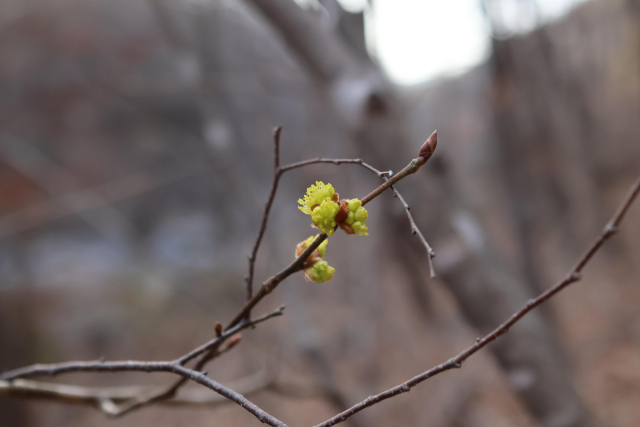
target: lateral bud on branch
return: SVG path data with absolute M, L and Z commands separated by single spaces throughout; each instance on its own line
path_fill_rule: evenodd
M 419 153 L 419 157 L 425 162 L 432 156 L 436 148 L 437 144 L 437 131 L 436 129 L 424 143 L 420 149 Z

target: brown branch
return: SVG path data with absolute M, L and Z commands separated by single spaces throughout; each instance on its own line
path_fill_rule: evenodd
M 179 364 L 184 365 L 193 359 L 206 352 L 208 353 L 192 368 L 196 371 L 201 371 L 204 366 L 213 359 L 219 356 L 228 349 L 220 351 L 219 348 L 226 340 L 240 331 L 249 327 L 253 327 L 260 323 L 274 317 L 282 315 L 284 306 L 278 310 L 260 318 L 252 321 L 247 322 L 229 330 L 176 360 Z M 132 411 L 148 405 L 172 399 L 174 399 L 179 389 L 187 383 L 188 379 L 183 377 L 169 386 L 160 389 L 156 388 L 137 395 L 119 405 L 110 405 L 105 412 L 109 415 L 115 417 L 123 416 Z
M 240 394 L 207 377 L 205 372 L 199 372 L 185 367 L 174 361 L 162 362 L 122 361 L 108 362 L 101 360 L 95 361 L 78 361 L 55 364 L 40 364 L 8 372 L 1 377 L 8 382 L 15 378 L 25 378 L 44 375 L 53 376 L 73 372 L 115 372 L 132 371 L 149 373 L 154 372 L 167 372 L 176 374 L 189 379 L 210 389 L 236 403 L 252 414 L 262 422 L 274 427 L 288 427 L 284 423 L 259 408 Z
M 398 198 L 405 210 L 407 216 L 410 222 L 412 234 L 418 236 L 420 240 L 427 250 L 430 274 L 431 279 L 436 277 L 435 270 L 433 264 L 433 258 L 435 257 L 435 253 L 426 240 L 422 233 L 417 226 L 410 212 L 410 207 L 394 186 L 391 186 L 392 191 L 394 192 L 394 196 Z
M 101 409 L 110 416 L 119 416 L 146 405 L 174 397 L 178 389 L 189 379 L 198 382 L 194 377 L 200 370 L 204 364 L 217 355 L 218 348 L 230 337 L 245 329 L 255 326 L 269 319 L 283 315 L 284 306 L 279 309 L 256 320 L 245 321 L 227 330 L 220 336 L 208 342 L 178 358 L 169 362 L 120 361 L 108 362 L 101 360 L 89 362 L 70 362 L 46 365 L 38 364 L 6 372 L 0 375 L 0 380 L 10 382 L 16 379 L 45 375 L 51 376 L 71 372 L 114 372 L 131 371 L 154 372 L 172 372 L 181 376 L 181 379 L 168 388 L 148 390 L 119 406 L 112 402 L 106 406 L 102 405 Z M 225 397 L 233 396 L 233 390 L 215 387 L 199 382 Z M 184 364 L 206 352 L 210 352 L 192 369 L 184 368 Z M 244 406 L 240 404 L 255 415 L 265 419 L 264 414 L 254 411 L 251 406 Z M 230 399 L 238 404 L 238 400 L 235 397 Z
M 507 332 L 510 328 L 529 312 L 552 297 L 571 284 L 580 280 L 582 270 L 606 241 L 618 232 L 618 228 L 625 215 L 640 191 L 640 177 L 631 188 L 626 197 L 612 218 L 604 228 L 601 234 L 576 264 L 572 270 L 564 279 L 535 298 L 530 300 L 507 320 L 483 338 L 476 340 L 475 344 L 456 356 L 441 364 L 397 386 L 376 395 L 370 397 L 315 427 L 329 427 L 340 423 L 364 409 L 387 399 L 409 391 L 414 386 L 440 373 L 456 368 L 460 368 L 465 360 Z
M 249 266 L 248 271 L 248 276 L 246 277 L 247 295 L 247 301 L 251 300 L 253 293 L 253 282 L 255 262 L 258 251 L 267 226 L 269 215 L 277 190 L 280 178 L 283 172 L 280 169 L 280 135 L 282 130 L 282 126 L 277 126 L 274 130 L 274 174 L 272 186 L 268 200 L 265 207 L 260 229 L 253 248 L 251 254 L 248 259 Z
M 17 379 L 12 381 L 0 381 L 0 397 L 43 399 L 70 404 L 94 406 L 110 416 L 121 416 L 122 412 L 118 404 L 146 395 L 162 393 L 166 387 L 148 386 L 102 387 L 88 387 L 22 379 Z M 219 394 L 212 393 L 204 388 L 186 388 L 175 396 L 158 402 L 160 404 L 170 406 L 210 406 L 230 401 Z M 275 378 L 272 372 L 261 372 L 260 373 L 234 382 L 228 387 L 244 395 L 263 389 L 270 389 Z

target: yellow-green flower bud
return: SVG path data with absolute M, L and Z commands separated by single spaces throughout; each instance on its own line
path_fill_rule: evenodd
M 362 206 L 362 202 L 358 199 L 351 199 L 350 201 L 349 199 L 348 206 L 350 211 L 355 212 L 357 209 L 358 208 Z
M 355 220 L 364 223 L 368 217 L 368 213 L 364 207 L 359 207 L 355 212 L 354 214 Z
M 335 226 L 336 226 L 335 217 L 339 210 L 339 206 L 336 202 L 329 200 L 325 200 L 317 207 L 315 207 L 311 213 L 312 221 L 321 231 L 329 236 L 333 235 Z
M 308 279 L 314 282 L 321 283 L 327 281 L 331 279 L 335 271 L 333 267 L 329 266 L 326 261 L 320 261 L 315 263 L 312 267 L 308 268 L 305 272 Z
M 326 252 L 326 248 L 328 243 L 328 239 L 326 239 L 319 245 L 318 250 L 322 258 L 323 257 L 324 259 Z
M 366 219 L 368 218 L 368 214 L 367 210 L 363 207 L 361 201 L 357 199 L 351 199 L 348 203 L 349 213 L 345 221 L 348 224 L 352 227 L 354 232 L 359 235 L 368 235 L 367 231 L 368 229 L 365 224 Z
M 356 234 L 359 235 L 368 236 L 368 228 L 364 223 L 364 222 L 357 221 L 350 225 L 351 226 Z
M 312 214 L 313 209 L 317 206 L 321 205 L 323 201 L 330 201 L 334 199 L 335 191 L 332 185 L 330 184 L 325 185 L 323 182 L 317 181 L 315 185 L 312 185 L 308 188 L 303 200 L 299 198 L 298 203 L 300 204 L 299 209 L 306 214 Z

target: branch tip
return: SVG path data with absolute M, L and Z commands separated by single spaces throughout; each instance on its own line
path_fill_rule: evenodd
M 435 130 L 423 144 L 419 151 L 419 157 L 424 159 L 425 163 L 434 153 L 437 146 L 437 130 Z

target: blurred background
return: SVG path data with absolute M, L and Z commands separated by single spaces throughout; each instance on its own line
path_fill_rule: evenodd
M 334 279 L 322 284 L 306 283 L 300 273 L 288 279 L 254 311 L 257 316 L 285 303 L 286 315 L 244 333 L 241 345 L 208 366 L 209 376 L 248 395 L 257 405 L 292 426 L 315 425 L 356 402 L 399 383 L 451 357 L 497 325 L 529 299 L 561 279 L 602 228 L 640 171 L 640 1 L 636 0 L 303 0 L 0 0 L 0 370 L 33 363 L 95 358 L 158 360 L 173 359 L 211 338 L 215 321 L 228 322 L 243 303 L 247 258 L 255 238 L 272 179 L 272 127 L 282 124 L 282 163 L 316 157 L 361 158 L 378 169 L 398 171 L 407 164 L 433 130 L 438 129 L 439 149 L 426 166 L 398 186 L 435 253 L 438 279 L 429 279 L 426 252 L 411 230 L 401 204 L 387 193 L 369 204 L 369 237 L 331 236 L 326 259 L 337 269 Z M 444 374 L 349 419 L 349 426 L 502 427 L 638 426 L 640 410 L 640 208 L 634 206 L 618 235 L 592 260 L 583 280 L 525 319 L 491 347 L 467 361 L 461 370 Z M 112 421 L 94 408 L 41 401 L 0 399 L 2 426 L 255 426 L 260 422 L 234 404 L 149 407 Z M 377 177 L 357 166 L 316 165 L 284 175 L 257 263 L 255 286 L 290 262 L 296 243 L 315 233 L 295 203 L 313 181 L 331 182 L 343 198 L 362 197 L 379 184 Z M 49 380 L 81 385 L 169 384 L 170 375 L 71 375 Z M 192 385 L 184 392 L 216 397 Z

